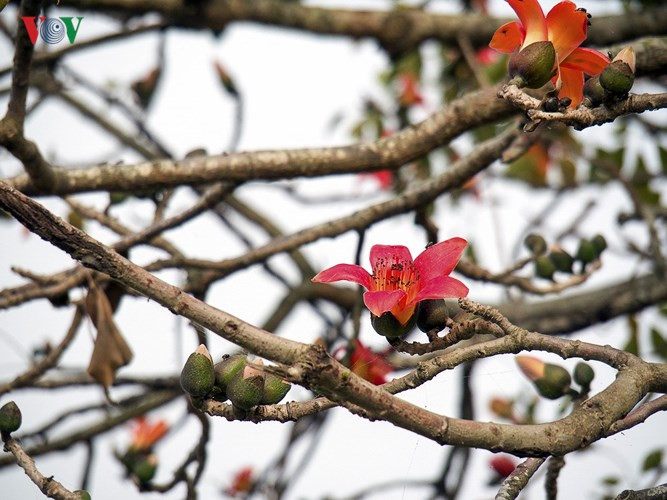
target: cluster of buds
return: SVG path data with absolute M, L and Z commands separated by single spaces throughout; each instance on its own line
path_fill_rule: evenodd
M 605 103 L 610 103 L 626 97 L 634 84 L 636 67 L 636 59 L 634 49 L 630 47 L 623 48 L 603 71 L 598 75 L 592 77 L 587 80 L 584 86 L 584 94 L 585 98 L 584 103 L 589 107 L 595 107 Z
M 516 357 L 517 364 L 521 370 L 532 382 L 541 396 L 550 399 L 557 399 L 563 396 L 568 395 L 576 397 L 587 393 L 590 389 L 590 385 L 594 377 L 594 372 L 591 366 L 584 362 L 579 362 L 576 366 L 574 372 L 574 380 L 581 388 L 580 393 L 571 387 L 572 378 L 569 372 L 562 366 L 550 363 L 546 363 L 539 359 L 531 356 L 521 355 Z
M 222 402 L 230 400 L 234 407 L 243 410 L 248 410 L 260 404 L 275 404 L 281 401 L 292 386 L 278 377 L 265 371 L 262 367 L 262 360 L 257 360 L 250 365 L 245 354 L 225 355 L 221 361 L 213 365 L 212 358 L 204 345 L 200 345 L 195 352 L 190 355 L 182 370 L 180 379 L 182 388 L 194 399 L 209 397 Z
M 575 257 L 559 246 L 553 246 L 548 252 L 548 247 L 546 241 L 541 235 L 533 234 L 529 234 L 524 240 L 524 245 L 535 257 L 535 275 L 541 278 L 551 280 L 556 272 L 560 272 L 570 274 L 574 273 L 573 266 L 576 261 L 581 262 L 582 272 L 587 265 L 599 259 L 604 250 L 608 247 L 605 237 L 599 234 L 591 239 L 582 239 L 576 252 Z

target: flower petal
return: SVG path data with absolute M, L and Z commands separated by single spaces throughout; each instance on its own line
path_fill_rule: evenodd
M 588 18 L 585 11 L 579 10 L 573 2 L 567 1 L 561 1 L 553 7 L 547 15 L 546 21 L 548 26 L 548 36 L 555 48 L 558 62 L 564 61 L 572 52 L 576 48 L 586 39 Z
M 447 276 L 430 281 L 421 289 L 413 301 L 418 302 L 422 300 L 433 299 L 466 297 L 469 291 L 468 287 L 458 280 L 449 276 Z
M 517 14 L 525 32 L 525 37 L 522 44 L 522 48 L 538 41 L 543 41 L 547 40 L 548 32 L 546 19 L 538 0 L 506 0 Z
M 415 260 L 415 264 L 420 274 L 420 280 L 427 283 L 434 279 L 438 279 L 445 276 L 449 275 L 458 263 L 468 242 L 464 238 L 455 237 L 431 246 L 422 252 Z
M 582 71 L 587 74 L 593 76 L 598 74 L 610 63 L 610 59 L 607 56 L 596 50 L 587 48 L 582 48 L 578 47 L 561 63 L 561 67 Z
M 382 245 L 378 244 L 373 246 L 370 251 L 370 262 L 373 269 L 375 270 L 377 264 L 383 260 L 389 262 L 407 262 L 412 263 L 413 261 L 412 257 L 408 248 L 401 245 Z
M 322 271 L 312 278 L 313 282 L 327 283 L 339 281 L 350 281 L 362 285 L 367 289 L 371 289 L 371 275 L 360 266 L 348 264 L 338 264 L 330 268 Z
M 520 47 L 525 37 L 525 32 L 519 23 L 515 21 L 502 25 L 494 34 L 489 44 L 489 47 L 500 52 L 511 53 Z
M 374 315 L 379 317 L 384 313 L 393 309 L 407 296 L 405 291 L 401 289 L 396 290 L 386 291 L 368 291 L 364 293 L 364 302 L 366 306 L 371 312 Z
M 583 73 L 579 70 L 570 69 L 565 67 L 560 67 L 559 77 L 562 82 L 562 86 L 558 96 L 560 98 L 567 97 L 571 99 L 572 101 L 569 107 L 574 109 L 583 99 L 583 92 L 584 78 Z

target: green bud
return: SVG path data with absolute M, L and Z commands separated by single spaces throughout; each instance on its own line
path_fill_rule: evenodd
M 582 239 L 575 258 L 585 264 L 592 262 L 597 258 L 597 253 L 595 247 L 591 241 L 586 239 Z
M 419 302 L 417 309 L 416 320 L 418 328 L 423 332 L 429 332 L 433 330 L 441 331 L 446 327 L 446 323 L 449 316 L 447 306 L 444 299 L 428 299 Z
M 291 388 L 290 384 L 284 381 L 279 377 L 272 374 L 266 374 L 262 398 L 259 404 L 277 404 L 284 398 Z
M 543 377 L 540 379 L 532 381 L 541 395 L 549 399 L 557 399 L 568 393 L 568 391 L 571 381 L 571 377 L 568 371 L 559 365 L 545 363 Z
M 416 316 L 415 313 L 405 325 L 403 325 L 395 318 L 391 312 L 387 311 L 379 317 L 371 314 L 371 323 L 376 332 L 388 338 L 399 338 L 404 336 L 412 330 L 416 321 Z
M 583 92 L 585 99 L 585 104 L 591 108 L 599 106 L 605 101 L 606 95 L 605 90 L 600 83 L 600 75 L 596 75 L 586 80 L 583 88 Z
M 556 55 L 554 47 L 552 43 L 548 41 L 539 41 L 531 44 L 524 48 L 520 52 L 516 52 L 510 57 L 509 66 L 509 72 L 511 77 L 519 77 L 523 86 L 529 88 L 539 88 L 546 84 L 554 75 L 554 67 L 556 60 Z
M 180 384 L 184 391 L 194 397 L 202 397 L 211 391 L 215 383 L 215 375 L 211 358 L 209 352 L 203 344 L 189 356 L 182 370 L 180 378 Z
M 246 366 L 247 360 L 246 356 L 243 354 L 235 354 L 237 355 L 227 356 L 221 361 L 215 364 L 214 368 L 215 374 L 215 382 L 216 388 L 220 391 L 217 400 L 224 401 L 227 399 L 226 392 L 226 387 L 234 376 Z
M 558 248 L 551 252 L 548 257 L 553 263 L 557 271 L 567 273 L 572 273 L 572 268 L 574 261 L 573 257 L 563 249 Z
M 575 366 L 574 375 L 574 381 L 582 387 L 589 387 L 591 382 L 594 378 L 594 371 L 592 367 L 588 364 L 584 362 L 580 362 Z
M 73 493 L 78 495 L 81 500 L 92 500 L 89 492 L 85 490 L 77 490 L 73 491 Z
M 14 432 L 20 428 L 22 421 L 21 411 L 14 401 L 10 401 L 0 408 L 0 431 L 7 433 Z
M 140 483 L 148 483 L 152 480 L 155 475 L 157 467 L 157 459 L 155 455 L 150 455 L 144 459 L 137 461 L 134 465 L 132 469 L 132 473 L 136 476 Z
M 243 410 L 248 410 L 261 403 L 264 393 L 265 376 L 262 372 L 250 366 L 246 366 L 243 370 L 239 371 L 229 382 L 226 389 L 227 396 L 234 406 Z
M 545 239 L 541 235 L 533 234 L 528 234 L 524 240 L 524 246 L 535 255 L 542 255 L 546 252 L 547 248 L 547 244 Z
M 535 264 L 535 274 L 539 277 L 544 279 L 553 280 L 553 275 L 556 270 L 556 266 L 548 256 L 541 256 L 536 259 Z
M 607 247 L 607 243 L 605 238 L 601 234 L 597 234 L 591 241 L 595 250 L 597 256 L 599 257 L 602 253 Z
M 614 61 L 605 68 L 600 75 L 600 83 L 602 87 L 610 93 L 616 96 L 624 96 L 630 91 L 634 83 L 634 76 L 628 64 L 621 61 Z

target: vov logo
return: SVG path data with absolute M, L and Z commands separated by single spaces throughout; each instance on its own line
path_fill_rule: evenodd
M 66 34 L 70 44 L 73 44 L 79 30 L 83 16 L 75 17 L 77 18 L 69 17 L 49 18 L 42 16 L 38 17 L 34 16 L 25 16 L 20 19 L 22 19 L 29 36 L 31 42 L 34 46 L 37 41 L 38 35 L 47 43 L 52 44 L 56 44 L 62 41 Z M 76 19 L 77 23 L 75 28 L 73 19 Z

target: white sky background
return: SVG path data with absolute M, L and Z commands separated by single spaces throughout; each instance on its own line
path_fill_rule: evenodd
M 170 30 L 167 43 L 167 66 L 148 118 L 148 126 L 178 157 L 200 146 L 212 153 L 222 152 L 229 140 L 234 114 L 233 102 L 221 90 L 210 62 L 217 58 L 226 66 L 245 98 L 245 118 L 240 150 L 339 145 L 351 142 L 348 131 L 361 112 L 364 95 L 389 103 L 377 76 L 387 66 L 387 58 L 371 41 L 351 42 L 335 37 L 320 37 L 239 22 L 229 27 L 219 39 L 206 32 Z M 403 478 L 430 479 L 441 469 L 446 450 L 429 441 L 385 423 L 370 423 L 341 410 L 333 410 L 314 458 L 286 498 L 291 499 L 349 495 L 371 484 Z M 515 183 L 483 181 L 481 202 L 467 198 L 456 208 L 446 199 L 437 201 L 435 218 L 443 239 L 459 235 L 474 243 L 483 264 L 497 271 L 505 266 L 496 253 L 495 231 L 499 231 L 505 257 L 527 221 L 550 201 L 552 193 L 531 193 Z M 115 318 L 136 356 L 122 374 L 176 374 L 196 342 L 190 327 L 159 306 L 142 299 L 125 299 Z M 598 443 L 593 451 L 568 457 L 558 485 L 563 498 L 587 498 L 599 489 L 599 478 L 618 473 L 629 479 L 616 490 L 645 485 L 635 480 L 645 451 L 667 443 L 664 433 L 666 416 L 659 414 L 633 430 Z M 26 135 L 59 164 L 87 164 L 108 159 L 133 162 L 139 159 L 74 112 L 50 98 L 27 119 Z M 288 425 L 273 423 L 254 424 L 213 419 L 208 466 L 199 487 L 200 498 L 214 498 L 241 466 L 252 465 L 258 470 L 276 458 L 286 440 Z M 59 343 L 73 312 L 54 309 L 44 300 L 0 312 L 0 380 L 7 380 L 26 368 L 30 350 L 46 337 Z M 73 55 L 66 63 L 99 84 L 108 84 L 119 93 L 155 65 L 157 34 L 150 34 Z M 207 301 L 253 324 L 260 324 L 282 296 L 283 289 L 255 266 L 215 285 Z M 0 223 L 0 289 L 23 282 L 8 269 L 11 265 L 49 274 L 72 266 L 71 258 L 14 224 Z M 266 212 L 288 233 L 356 210 L 369 202 L 301 206 L 271 184 L 252 184 L 239 189 L 238 196 Z M 580 227 L 581 234 L 608 234 L 612 250 L 623 246 L 613 223 L 619 206 L 631 207 L 625 195 L 612 185 L 601 190 L 581 189 L 547 226 L 555 233 L 567 225 L 589 199 L 600 199 L 593 217 Z M 129 436 L 125 428 L 98 438 L 91 489 L 94 499 L 137 498 L 183 498 L 182 487 L 166 495 L 140 494 L 130 482 L 121 480 L 122 468 L 111 456 L 111 449 L 126 446 Z M 477 419 L 492 420 L 486 406 L 490 397 L 534 391 L 516 370 L 512 355 L 480 361 L 474 370 Z M 238 255 L 245 249 L 209 215 L 166 235 L 188 255 L 216 259 Z M 91 388 L 68 391 L 19 391 L 2 400 L 15 399 L 24 414 L 23 430 L 28 432 L 79 401 L 102 401 L 101 390 Z M 432 382 L 401 396 L 433 411 L 452 416 L 458 411 L 459 375 L 456 371 L 442 373 Z M 414 228 L 410 214 L 374 225 L 366 236 L 364 256 L 373 243 L 404 244 L 417 256 L 426 243 L 423 232 Z M 85 455 L 82 444 L 66 452 L 37 458 L 39 468 L 73 489 L 79 486 Z M 168 438 L 158 448 L 160 464 L 156 481 L 165 481 L 193 444 L 199 426 L 191 416 L 185 429 Z M 357 236 L 350 233 L 307 246 L 304 250 L 317 269 L 353 259 Z M 354 175 L 290 182 L 307 196 L 373 192 L 373 184 L 361 184 Z M 491 475 L 487 465 L 491 453 L 474 451 L 461 499 L 492 498 L 495 490 L 484 486 Z M 312 342 L 322 330 L 322 322 L 303 305 L 279 328 L 279 333 L 296 340 Z M 16 466 L 0 469 L 3 499 L 42 498 L 37 489 Z M 585 286 L 595 287 L 641 269 L 635 261 L 613 252 L 604 255 L 604 269 Z M 65 367 L 85 368 L 92 350 L 92 326 L 84 326 L 62 360 Z M 624 321 L 614 321 L 584 332 L 582 340 L 622 345 L 626 337 Z M 133 202 L 113 209 L 112 214 L 136 228 L 151 222 L 150 202 Z M 85 15 L 78 37 L 79 41 L 119 29 L 100 16 Z M 473 300 L 492 301 L 501 299 L 498 288 L 467 281 Z M 387 499 L 424 498 L 424 490 L 398 488 L 370 497 Z M 581 133 L 586 140 L 613 145 L 610 125 Z M 174 423 L 183 415 L 183 400 L 152 414 Z M 385 7 L 384 1 L 319 1 L 324 6 Z M 0 152 L 0 178 L 20 171 L 16 163 L 4 150 Z M 374 334 L 366 317 L 362 324 L 362 341 L 379 348 L 387 342 Z M 177 213 L 194 201 L 185 190 L 174 198 L 169 213 Z M 597 392 L 613 379 L 613 370 L 600 368 L 592 389 Z M 160 255 L 143 247 L 131 252 L 134 261 L 145 264 Z M 270 260 L 293 280 L 298 276 L 284 255 Z M 229 350 L 230 344 L 212 335 L 211 351 L 216 359 Z M 591 1 L 584 5 L 593 15 L 609 12 L 611 2 Z M 0 66 L 10 65 L 14 50 L 3 40 L 0 44 Z M 113 234 L 92 223 L 86 227 L 94 237 L 113 242 Z M 58 432 L 67 433 L 100 414 L 69 420 Z M 62 200 L 41 198 L 48 207 L 63 216 L 68 212 Z M 232 215 L 258 245 L 267 240 L 262 234 Z M 543 419 L 556 419 L 559 402 L 543 404 Z M 122 117 L 99 101 L 91 101 L 110 118 L 123 125 Z M 655 169 L 656 154 L 638 141 L 636 147 Z M 84 195 L 82 201 L 103 208 L 106 199 L 99 195 Z M 642 338 L 646 337 L 654 312 L 641 314 Z M 541 480 L 521 498 L 542 499 Z M 438 109 L 436 92 L 426 89 L 428 110 Z M 494 2 L 493 14 L 512 16 L 504 2 Z M 432 2 L 440 10 L 453 10 L 459 2 Z M 644 233 L 624 227 L 623 234 L 643 241 Z M 159 276 L 178 284 L 183 276 L 167 271 Z M 307 392 L 295 387 L 287 398 L 305 398 Z M 16 12 L 10 6 L 0 16 L 8 23 Z M 427 63 L 427 81 L 436 77 L 438 69 Z M 331 129 L 332 117 L 343 113 L 343 124 Z M 51 15 L 72 15 L 64 9 L 53 9 Z M 667 119 L 664 111 L 652 114 L 654 119 Z M 545 11 L 556 2 L 542 2 Z M 497 210 L 498 228 L 491 210 Z M 467 143 L 456 141 L 463 152 Z

